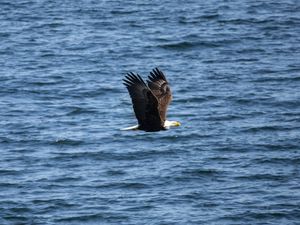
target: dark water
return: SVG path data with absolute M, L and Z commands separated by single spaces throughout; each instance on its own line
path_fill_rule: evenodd
M 16 1 L 0 0 L 0 37 L 0 224 L 300 224 L 300 7 L 300 1 L 240 1 L 130 1 L 34 1 L 24 0 Z M 128 94 L 122 83 L 123 75 L 129 71 L 140 72 L 144 77 L 158 65 L 166 74 L 172 86 L 174 100 L 169 109 L 169 119 L 181 121 L 182 127 L 157 133 L 133 132 L 122 132 L 118 129 L 136 124 Z

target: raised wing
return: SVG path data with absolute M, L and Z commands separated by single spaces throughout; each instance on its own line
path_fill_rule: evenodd
M 157 99 L 146 84 L 139 75 L 131 72 L 126 75 L 124 80 L 124 84 L 128 90 L 131 98 L 135 114 L 141 129 L 150 131 L 153 130 L 160 130 L 163 125 L 163 122 L 160 117 L 158 109 L 158 101 Z
M 148 85 L 155 97 L 157 98 L 158 102 L 158 107 L 160 116 L 163 122 L 166 120 L 166 115 L 168 106 L 170 103 L 172 99 L 172 94 L 168 83 L 165 76 L 162 71 L 161 71 L 157 68 L 155 68 L 150 74 L 148 77 L 149 80 L 147 80 Z

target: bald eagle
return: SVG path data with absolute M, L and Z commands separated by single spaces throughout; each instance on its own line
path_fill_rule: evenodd
M 147 132 L 152 132 L 169 129 L 172 126 L 180 126 L 180 123 L 177 121 L 170 121 L 166 120 L 166 114 L 168 106 L 172 99 L 172 94 L 169 85 L 163 72 L 155 67 L 148 77 L 147 84 L 142 79 L 139 74 L 134 74 L 133 72 L 127 73 L 123 80 L 131 98 L 135 115 L 138 121 L 138 125 L 137 125 L 123 129 L 121 130 L 143 130 Z

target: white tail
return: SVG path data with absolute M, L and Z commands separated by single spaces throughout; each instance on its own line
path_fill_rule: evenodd
M 120 130 L 124 131 L 133 130 L 138 130 L 138 125 L 134 125 L 136 126 L 126 127 L 128 128 L 123 128 Z

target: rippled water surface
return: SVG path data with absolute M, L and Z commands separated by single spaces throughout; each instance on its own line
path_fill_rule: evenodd
M 14 1 L 0 0 L 0 37 L 0 224 L 202 224 L 299 224 L 300 218 L 300 7 L 299 1 L 261 1 L 257 0 L 185 1 L 58 1 L 28 0 Z M 125 132 L 118 129 L 136 124 L 128 92 L 122 84 L 123 75 L 128 71 L 138 72 L 145 78 L 156 65 L 165 72 L 171 84 L 174 96 L 168 115 L 170 120 L 177 120 L 183 123 L 181 127 L 156 133 L 136 132 Z

